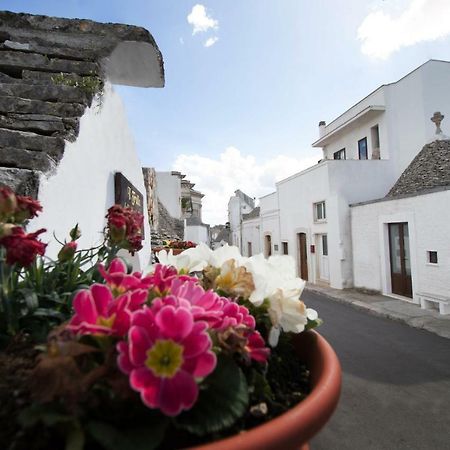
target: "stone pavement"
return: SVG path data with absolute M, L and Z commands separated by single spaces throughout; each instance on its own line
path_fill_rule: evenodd
M 450 315 L 440 315 L 438 311 L 421 309 L 419 305 L 410 303 L 406 301 L 378 294 L 367 293 L 356 289 L 345 289 L 341 290 L 311 283 L 307 283 L 305 290 L 318 293 L 334 301 L 347 304 L 357 309 L 362 310 L 375 315 L 384 317 L 404 323 L 412 327 L 426 330 L 445 338 L 450 339 Z

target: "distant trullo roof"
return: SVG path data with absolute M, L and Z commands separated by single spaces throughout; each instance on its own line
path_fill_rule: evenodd
M 450 138 L 442 133 L 440 126 L 444 116 L 439 112 L 435 112 L 431 120 L 436 126 L 436 131 L 435 140 L 425 145 L 413 160 L 403 173 L 389 192 L 386 197 L 396 197 L 417 194 L 443 187 L 450 186 Z

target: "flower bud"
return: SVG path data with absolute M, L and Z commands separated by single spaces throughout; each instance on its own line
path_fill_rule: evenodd
M 13 227 L 14 229 L 17 225 L 10 223 L 2 223 L 4 224 L 0 224 L 0 238 L 6 237 L 11 235 L 12 233 Z
M 71 229 L 69 234 L 72 241 L 74 241 L 78 240 L 81 236 L 81 231 L 79 228 L 78 224 L 76 224 L 74 228 Z
M 10 188 L 6 187 L 0 187 L 0 217 L 7 217 L 13 214 L 17 207 L 17 199 L 15 194 Z
M 73 258 L 75 253 L 77 249 L 77 243 L 73 241 L 70 242 L 65 244 L 61 249 L 58 254 L 58 260 L 61 262 L 65 262 L 69 261 Z

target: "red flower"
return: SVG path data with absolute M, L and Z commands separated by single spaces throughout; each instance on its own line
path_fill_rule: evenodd
M 34 260 L 37 255 L 44 255 L 45 249 L 47 245 L 36 239 L 38 235 L 46 231 L 45 229 L 41 229 L 36 232 L 27 234 L 24 232 L 23 228 L 17 226 L 13 228 L 11 234 L 0 239 L 0 244 L 6 248 L 7 253 L 6 258 L 6 262 L 11 265 L 16 263 L 23 267 L 29 266 Z
M 141 230 L 143 223 L 144 216 L 131 208 L 126 208 L 119 205 L 114 205 L 108 210 L 107 219 L 107 232 L 109 241 L 113 244 L 117 245 L 134 253 L 142 248 L 142 237 Z
M 32 218 L 37 217 L 38 213 L 42 211 L 42 207 L 39 201 L 33 199 L 33 198 L 26 196 L 16 196 L 17 200 L 17 206 L 16 210 L 14 214 L 16 223 L 21 223 Z

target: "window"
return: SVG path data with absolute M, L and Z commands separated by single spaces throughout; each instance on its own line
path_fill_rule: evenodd
M 246 256 L 251 257 L 252 255 L 252 244 L 251 242 L 247 242 L 247 251 L 248 255 Z
M 379 126 L 377 125 L 371 128 L 372 147 L 374 149 L 379 149 L 380 147 L 379 128 Z
M 362 160 L 366 160 L 368 159 L 367 146 L 367 139 L 366 137 L 358 141 L 358 151 L 359 159 Z
M 274 244 L 274 251 L 278 251 L 278 245 L 276 244 Z
M 327 235 L 325 234 L 323 235 L 322 236 L 322 252 L 323 256 L 328 256 L 328 248 Z
M 337 160 L 345 160 L 346 158 L 346 153 L 345 148 L 342 149 L 334 153 L 334 159 Z
M 288 255 L 288 242 L 282 242 L 282 246 L 283 252 L 284 255 Z
M 433 264 L 437 264 L 438 262 L 438 258 L 437 251 L 429 251 L 427 252 L 428 256 L 428 263 Z
M 326 214 L 325 201 L 323 201 L 314 204 L 314 220 L 317 221 L 322 221 L 326 220 Z

